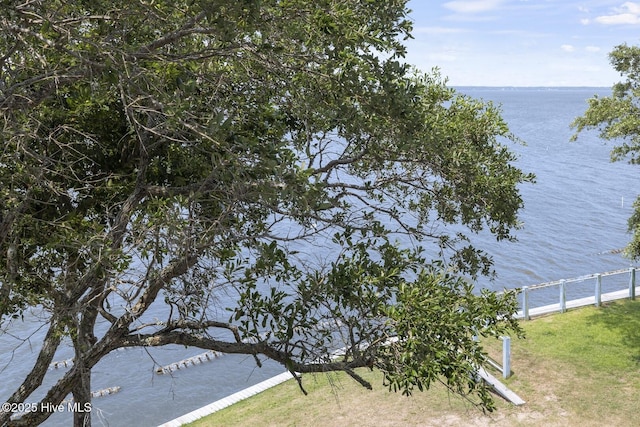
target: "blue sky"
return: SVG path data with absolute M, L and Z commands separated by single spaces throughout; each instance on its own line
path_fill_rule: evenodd
M 640 44 L 640 1 L 600 0 L 466 0 L 444 1 L 410 0 L 408 6 L 412 11 L 414 40 L 407 41 L 408 52 L 407 61 L 426 71 L 438 67 L 450 86 L 610 86 L 621 79 L 619 74 L 612 70 L 607 56 L 614 46 L 625 43 L 632 45 Z

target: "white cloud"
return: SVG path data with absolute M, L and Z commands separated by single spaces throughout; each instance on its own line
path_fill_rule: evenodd
M 586 25 L 588 25 L 590 22 L 590 20 L 586 18 L 580 20 L 581 24 Z
M 640 24 L 640 3 L 632 2 L 625 2 L 618 8 L 614 9 L 614 14 L 595 17 L 595 21 L 601 24 L 607 25 L 636 24 Z
M 442 4 L 445 8 L 461 13 L 474 13 L 487 11 L 492 10 L 498 7 L 504 0 L 455 0 L 457 1 L 452 1 Z
M 566 52 L 571 52 L 575 51 L 575 47 L 571 45 L 567 44 L 564 44 L 560 46 L 561 49 Z
M 640 24 L 640 16 L 626 13 L 626 14 L 609 15 L 605 16 L 600 16 L 595 19 L 596 22 L 606 25 L 634 24 Z
M 627 2 L 622 5 L 622 9 L 626 9 L 631 13 L 639 16 L 640 12 L 640 3 L 628 2 Z

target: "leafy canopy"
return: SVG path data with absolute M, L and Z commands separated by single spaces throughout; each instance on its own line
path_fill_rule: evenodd
M 472 379 L 483 353 L 473 335 L 496 335 L 519 328 L 511 317 L 516 308 L 513 294 L 476 294 L 464 278 L 492 272 L 490 255 L 470 245 L 468 236 L 486 229 L 498 239 L 513 239 L 522 202 L 517 187 L 533 178 L 511 165 L 515 158 L 504 144 L 513 139 L 496 106 L 458 94 L 434 71 L 425 75 L 404 63 L 404 42 L 412 29 L 404 1 L 199 0 L 73 1 L 8 1 L 0 10 L 0 139 L 0 251 L 7 261 L 0 264 L 0 313 L 3 329 L 38 307 L 47 330 L 35 366 L 8 401 L 25 402 L 42 381 L 58 346 L 69 341 L 74 348 L 74 365 L 41 399 L 55 405 L 72 393 L 76 402 L 90 401 L 91 368 L 111 351 L 123 347 L 177 344 L 254 356 L 257 363 L 271 358 L 294 372 L 346 371 L 367 386 L 352 370 L 363 365 L 383 368 L 388 387 L 406 392 L 443 380 L 458 394 L 480 397 L 479 405 L 492 408 L 486 389 Z M 35 411 L 12 423 L 32 426 L 45 420 L 50 414 Z M 77 424 L 91 423 L 87 414 L 75 414 Z M 11 414 L 0 412 L 0 424 Z

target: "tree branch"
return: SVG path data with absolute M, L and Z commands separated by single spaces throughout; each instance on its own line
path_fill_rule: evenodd
M 7 399 L 7 403 L 16 403 L 23 402 L 41 385 L 49 367 L 61 342 L 62 335 L 57 317 L 53 317 L 50 321 L 50 325 L 46 335 L 43 341 L 43 346 L 33 367 L 22 383 L 11 396 Z M 4 426 L 9 420 L 12 414 L 9 412 L 0 411 L 0 425 Z

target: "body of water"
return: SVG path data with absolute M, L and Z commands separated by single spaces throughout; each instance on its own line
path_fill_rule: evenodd
M 623 248 L 630 239 L 627 229 L 627 221 L 633 211 L 633 203 L 638 195 L 638 177 L 640 167 L 623 162 L 610 162 L 610 152 L 614 145 L 600 141 L 596 132 L 584 132 L 575 143 L 569 141 L 574 132 L 569 124 L 588 107 L 587 100 L 595 94 L 608 97 L 610 89 L 580 88 L 490 88 L 461 88 L 460 91 L 474 97 L 493 101 L 502 105 L 503 116 L 514 133 L 525 141 L 526 145 L 513 147 L 520 157 L 517 164 L 521 169 L 536 174 L 536 184 L 522 185 L 521 189 L 525 205 L 521 215 L 524 227 L 517 232 L 518 243 L 496 242 L 489 239 L 481 239 L 488 251 L 494 255 L 497 278 L 492 284 L 481 280 L 481 284 L 493 289 L 510 288 L 628 267 L 632 263 L 613 251 Z
M 459 88 L 461 93 L 502 104 L 503 116 L 512 130 L 527 145 L 511 147 L 520 156 L 517 166 L 537 175 L 537 184 L 521 186 L 525 207 L 521 217 L 524 226 L 517 234 L 519 241 L 514 243 L 496 242 L 483 234 L 474 241 L 493 255 L 498 276 L 495 280 L 479 279 L 478 286 L 498 290 L 628 267 L 631 261 L 610 252 L 625 246 L 630 237 L 625 230 L 638 189 L 637 178 L 640 167 L 608 161 L 612 146 L 601 142 L 595 133 L 586 133 L 575 143 L 568 142 L 572 134 L 569 124 L 587 108 L 587 99 L 595 94 L 608 95 L 609 89 L 579 88 Z M 136 349 L 113 352 L 94 368 L 93 389 L 121 387 L 120 393 L 93 400 L 94 426 L 155 426 L 282 372 L 281 366 L 269 362 L 259 370 L 251 357 L 227 356 L 167 375 L 156 375 L 153 368 L 199 354 L 201 350 L 171 346 L 161 349 Z M 35 360 L 43 331 L 37 329 L 39 324 L 35 319 L 28 319 L 0 336 L 0 401 L 4 401 L 23 379 Z M 55 414 L 44 424 L 50 426 L 70 425 L 69 413 Z M 64 373 L 53 370 L 44 385 L 43 391 Z M 55 360 L 63 360 L 72 356 L 71 347 L 64 347 Z M 32 339 L 19 343 L 18 337 L 24 338 L 26 332 L 33 333 Z

